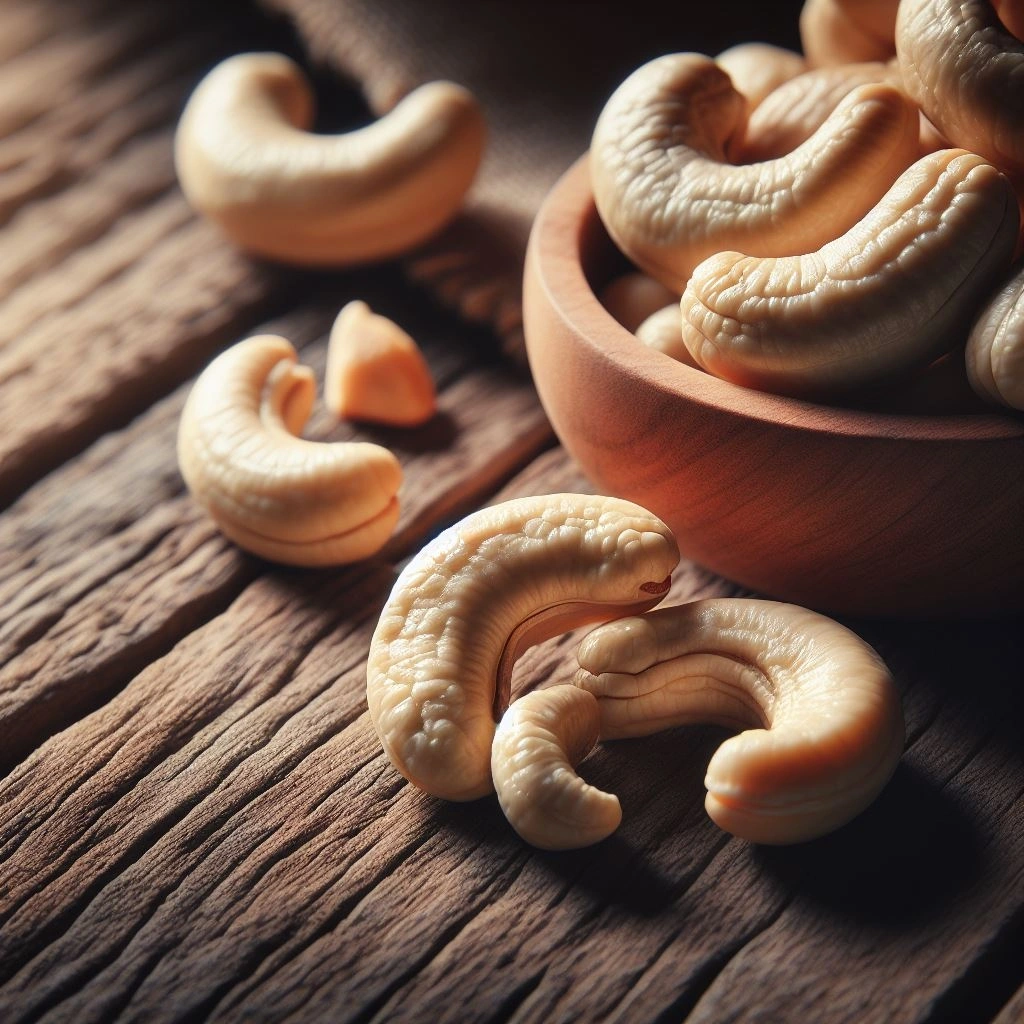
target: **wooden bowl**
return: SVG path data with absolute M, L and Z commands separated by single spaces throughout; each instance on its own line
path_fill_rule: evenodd
M 611 317 L 594 295 L 625 264 L 602 226 L 592 198 L 585 156 L 556 184 L 536 218 L 530 240 L 524 282 L 524 316 L 528 356 L 540 398 L 561 441 L 599 491 L 637 501 L 663 518 L 673 530 L 685 556 L 761 594 L 836 613 L 897 616 L 977 616 L 1024 610 L 1024 419 L 993 413 L 932 416 L 869 412 L 825 406 L 762 393 L 724 382 L 645 347 Z

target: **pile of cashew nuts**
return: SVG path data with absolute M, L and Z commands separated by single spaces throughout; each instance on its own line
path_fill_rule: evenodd
M 938 363 L 959 359 L 972 389 L 986 404 L 1024 410 L 1024 266 L 1019 215 L 1024 196 L 1024 9 L 1020 0 L 806 0 L 799 20 L 804 56 L 763 44 L 741 44 L 714 58 L 693 52 L 658 57 L 631 74 L 611 96 L 595 124 L 589 164 L 597 209 L 612 239 L 640 271 L 614 282 L 601 297 L 612 314 L 651 348 L 738 385 L 814 401 L 848 400 L 934 372 Z
M 598 842 L 616 830 L 623 814 L 617 797 L 584 782 L 574 769 L 599 740 L 644 736 L 687 723 L 713 723 L 742 731 L 722 743 L 706 768 L 706 812 L 725 831 L 754 842 L 776 844 L 805 841 L 840 827 L 871 803 L 891 776 L 903 751 L 904 725 L 898 692 L 886 666 L 870 646 L 838 622 L 796 606 L 755 599 L 709 599 L 650 611 L 666 594 L 680 554 L 667 525 L 644 508 L 621 499 L 581 494 L 553 494 L 513 500 L 474 512 L 423 548 L 401 573 L 378 621 L 367 663 L 367 698 L 371 719 L 389 760 L 405 778 L 431 795 L 462 802 L 496 792 L 502 810 L 521 838 L 543 849 L 570 849 Z M 603 621 L 579 646 L 575 684 L 538 689 L 510 703 L 512 666 L 527 647 L 580 626 Z

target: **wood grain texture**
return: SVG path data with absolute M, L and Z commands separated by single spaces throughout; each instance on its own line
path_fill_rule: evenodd
M 592 202 L 586 158 L 581 158 L 553 191 L 537 218 L 527 259 L 524 312 L 528 352 L 539 394 L 560 438 L 600 488 L 650 507 L 672 527 L 685 554 L 731 579 L 780 598 L 843 613 L 903 615 L 983 615 L 1024 608 L 1024 420 L 1006 415 L 921 416 L 830 408 L 737 387 L 637 343 L 597 302 L 587 277 L 600 285 L 617 259 Z

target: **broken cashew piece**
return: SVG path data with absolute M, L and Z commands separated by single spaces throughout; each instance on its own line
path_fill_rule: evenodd
M 441 534 L 414 557 L 398 578 L 373 635 L 367 667 L 367 697 L 371 719 L 391 763 L 413 784 L 433 795 L 454 800 L 473 800 L 492 791 L 491 749 L 496 723 L 509 703 L 512 666 L 527 647 L 582 625 L 648 609 L 664 597 L 679 556 L 674 537 L 662 521 L 638 505 L 616 498 L 578 494 L 554 494 L 511 500 L 473 513 Z
M 333 325 L 328 342 L 324 396 L 326 406 L 338 417 L 401 426 L 414 426 L 427 422 L 436 412 L 435 387 L 429 368 L 416 342 L 393 321 L 372 311 L 366 303 L 357 300 L 348 303 L 340 312 Z
M 302 265 L 342 265 L 385 258 L 410 249 L 436 232 L 456 214 L 475 176 L 483 153 L 485 129 L 480 107 L 468 90 L 449 82 L 432 82 L 413 91 L 375 123 L 348 133 L 330 136 L 311 134 L 314 98 L 300 67 L 280 53 L 253 53 L 234 56 L 217 65 L 200 83 L 185 106 L 175 137 L 175 162 L 181 186 L 191 205 L 217 223 L 238 245 L 260 255 Z
M 600 721 L 598 702 L 591 694 L 572 685 L 560 685 L 526 694 L 510 706 L 497 726 L 491 751 L 491 771 L 499 803 L 511 825 L 524 840 L 537 847 L 550 850 L 575 849 L 602 841 L 620 825 L 622 814 L 618 798 L 582 781 L 574 769 L 597 743 Z
M 898 0 L 805 0 L 798 20 L 802 47 L 810 66 L 827 66 L 866 61 L 885 61 L 895 53 L 894 40 Z
M 1011 259 L 1019 227 L 1016 201 L 1007 179 L 981 158 L 961 150 L 943 150 L 923 158 L 905 172 L 871 214 L 849 232 L 807 256 L 760 258 L 729 251 L 710 258 L 697 268 L 681 300 L 683 342 L 699 366 L 733 383 L 786 395 L 809 397 L 845 391 L 930 362 L 964 340 L 977 309 Z
M 178 432 L 178 464 L 189 490 L 227 537 L 246 550 L 270 560 L 296 566 L 327 566 L 355 561 L 377 552 L 391 535 L 399 514 L 397 495 L 403 474 L 397 459 L 383 446 L 360 442 L 319 443 L 297 437 L 308 417 L 315 397 L 315 381 L 309 368 L 296 365 L 296 351 L 286 339 L 266 334 L 241 341 L 217 357 L 198 378 L 187 398 Z
M 815 249 L 859 221 L 917 155 L 918 112 L 899 91 L 883 85 L 864 85 L 848 95 L 812 137 L 792 152 L 776 160 L 741 166 L 726 163 L 726 151 L 743 135 L 747 103 L 715 61 L 698 54 L 673 54 L 655 59 L 634 72 L 615 91 L 599 116 L 592 141 L 590 165 L 595 199 L 600 216 L 616 244 L 638 266 L 676 292 L 682 292 L 695 265 L 715 252 L 733 248 L 760 255 L 791 255 Z
M 1004 405 L 1019 410 L 1024 410 L 1024 262 L 1018 262 L 1007 279 L 984 307 L 969 334 L 966 349 L 966 362 L 968 377 L 974 391 L 987 402 Z
M 899 697 L 890 673 L 875 651 L 855 634 L 831 619 L 793 605 L 747 599 L 711 599 L 669 608 L 607 624 L 590 633 L 581 644 L 576 684 L 599 698 L 602 739 L 642 736 L 682 724 L 711 723 L 744 730 L 724 742 L 712 757 L 706 773 L 706 811 L 720 828 L 753 842 L 775 844 L 798 842 L 816 837 L 845 824 L 873 801 L 894 771 L 904 746 L 904 727 Z
M 801 55 L 790 50 L 770 44 L 757 42 L 749 42 L 736 45 L 721 52 L 714 60 L 728 73 L 733 86 L 747 99 L 748 111 L 752 111 L 772 92 L 784 83 L 806 70 L 806 62 Z
M 934 126 L 953 144 L 983 156 L 1005 172 L 1019 174 L 1024 168 L 1024 43 L 1009 32 L 988 0 L 901 0 L 896 29 L 897 57 L 905 88 Z

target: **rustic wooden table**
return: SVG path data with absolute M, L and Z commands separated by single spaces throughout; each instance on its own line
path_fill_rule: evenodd
M 724 733 L 698 727 L 599 748 L 583 773 L 621 796 L 625 821 L 615 837 L 587 851 L 553 854 L 529 849 L 513 834 L 493 799 L 449 805 L 412 790 L 385 760 L 365 715 L 364 669 L 369 637 L 398 565 L 444 524 L 492 499 L 588 486 L 555 442 L 527 375 L 501 361 L 490 338 L 458 324 L 389 266 L 330 275 L 288 273 L 249 261 L 190 213 L 174 183 L 171 130 L 186 93 L 213 59 L 252 42 L 207 5 L 201 28 L 182 29 L 181 3 L 160 17 L 114 1 L 6 0 L 0 12 L 0 637 L 0 1020 L 591 1021 L 1024 1021 L 1024 647 L 1020 622 L 850 622 L 888 659 L 901 687 L 908 726 L 907 754 L 881 799 L 856 821 L 827 838 L 792 848 L 758 848 L 717 831 L 702 811 L 703 768 Z M 360 296 L 421 338 L 440 390 L 440 414 L 425 430 L 370 430 L 314 419 L 310 436 L 380 440 L 398 452 L 406 473 L 400 529 L 384 554 L 370 562 L 331 572 L 277 569 L 227 544 L 191 502 L 176 469 L 174 433 L 190 380 L 217 350 L 248 333 L 271 331 L 293 338 L 308 363 L 322 371 L 326 330 L 341 303 Z M 517 687 L 568 679 L 575 635 L 535 648 L 517 669 Z M 677 573 L 673 599 L 736 593 L 735 587 L 689 564 Z

